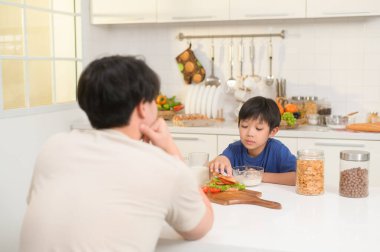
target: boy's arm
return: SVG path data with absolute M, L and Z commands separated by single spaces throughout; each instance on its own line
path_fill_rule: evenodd
M 294 186 L 296 183 L 296 172 L 292 172 L 276 173 L 271 173 L 265 172 L 263 176 L 263 180 L 261 181 L 268 183 L 280 184 Z

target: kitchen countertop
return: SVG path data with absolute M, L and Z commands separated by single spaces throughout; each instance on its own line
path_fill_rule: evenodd
M 380 133 L 374 133 L 358 132 L 342 130 L 332 130 L 327 127 L 321 126 L 302 125 L 295 129 L 280 129 L 276 136 L 280 137 L 301 138 L 314 138 L 335 139 L 358 140 L 365 140 L 380 141 Z M 228 121 L 227 122 L 217 123 L 213 126 L 203 127 L 183 127 L 173 126 L 172 122 L 167 122 L 171 133 L 197 134 L 239 135 L 238 127 L 236 122 Z
M 362 132 L 344 131 L 333 130 L 326 127 L 318 126 L 302 125 L 295 129 L 280 129 L 276 136 L 280 137 L 301 138 L 311 138 L 334 139 L 357 140 L 363 140 L 380 141 L 380 133 L 368 133 Z M 239 135 L 237 123 L 233 121 L 229 121 L 218 123 L 212 126 L 204 127 L 183 127 L 173 126 L 172 121 L 167 121 L 168 126 L 171 133 L 196 134 L 206 134 L 229 135 Z M 71 128 L 83 129 L 87 129 L 91 128 L 89 122 L 85 120 L 79 120 L 71 123 Z
M 207 235 L 200 240 L 192 242 L 183 241 L 180 236 L 167 225 L 163 229 L 155 252 L 208 251 L 228 252 L 233 251 L 245 252 L 252 251 L 309 251 L 313 252 L 328 251 L 338 251 L 351 252 L 364 251 L 368 252 L 379 251 L 380 223 L 380 187 L 370 187 L 368 198 L 347 198 L 339 196 L 336 188 L 327 188 L 324 194 L 319 196 L 303 196 L 294 192 L 296 187 L 270 184 L 262 184 L 252 189 L 263 193 L 262 198 L 282 203 L 282 210 L 275 210 L 253 205 L 235 205 L 225 206 L 213 204 L 215 219 L 214 226 Z

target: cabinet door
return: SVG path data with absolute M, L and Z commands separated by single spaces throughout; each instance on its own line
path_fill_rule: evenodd
M 360 0 L 362 1 L 354 0 L 307 0 L 307 17 L 328 17 L 351 16 L 363 16 L 380 15 L 380 1 L 376 0 Z
M 216 153 L 217 147 L 216 149 L 217 143 L 217 136 L 215 135 L 206 135 L 186 134 L 182 134 L 172 133 L 172 136 L 175 142 L 179 148 L 181 152 L 184 157 L 187 157 L 189 153 L 194 152 L 205 152 L 209 153 L 209 159 L 211 160 L 218 154 Z
M 232 143 L 240 140 L 240 136 L 238 135 L 218 135 L 218 140 L 217 149 L 218 155 L 222 153 L 227 147 L 228 145 Z
M 306 0 L 230 0 L 230 19 L 233 20 L 265 19 L 272 19 L 295 18 L 305 18 Z
M 137 1 L 129 0 L 91 0 L 91 18 L 92 24 L 106 24 L 129 23 L 145 23 L 156 22 L 156 0 L 141 0 Z
M 380 154 L 378 151 L 380 147 L 380 141 L 369 141 L 347 140 L 325 139 L 314 139 L 298 138 L 298 148 L 301 149 L 319 149 L 324 151 L 325 161 L 325 185 L 328 187 L 333 187 L 337 189 L 339 186 L 340 164 L 340 151 L 345 150 L 362 150 L 370 152 L 370 158 L 369 181 L 371 186 L 380 186 L 380 169 L 378 169 L 380 162 Z
M 173 22 L 196 21 L 206 21 L 225 20 L 229 20 L 229 13 L 228 6 L 229 0 L 209 0 L 205 1 L 201 0 L 179 0 L 175 1 L 169 0 L 157 0 L 157 16 L 158 22 Z

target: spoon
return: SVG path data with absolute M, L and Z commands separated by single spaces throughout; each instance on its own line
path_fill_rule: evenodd
M 255 74 L 255 48 L 254 43 L 252 38 L 252 42 L 249 48 L 250 52 L 250 58 L 252 70 L 251 75 L 250 75 L 245 79 L 243 84 L 245 88 L 252 90 L 255 84 L 261 81 L 261 77 L 259 75 Z
M 212 42 L 211 49 L 211 75 L 206 79 L 205 84 L 205 85 L 218 86 L 222 83 L 221 82 L 219 78 L 215 76 L 214 71 L 214 45 Z
M 274 81 L 274 77 L 272 73 L 272 41 L 270 37 L 270 39 L 268 48 L 269 64 L 269 75 L 267 76 L 265 81 L 266 85 L 270 86 L 273 85 Z

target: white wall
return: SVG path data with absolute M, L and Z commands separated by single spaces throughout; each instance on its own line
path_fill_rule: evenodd
M 380 111 L 380 17 L 372 17 L 368 18 L 356 17 L 354 18 L 282 20 L 232 22 L 195 23 L 189 24 L 155 24 L 92 26 L 91 31 L 108 35 L 93 43 L 88 53 L 91 58 L 106 54 L 140 54 L 145 56 L 147 61 L 160 76 L 163 84 L 162 91 L 170 95 L 178 94 L 183 98 L 185 87 L 175 61 L 175 57 L 187 47 L 187 41 L 180 41 L 176 39 L 177 33 L 182 32 L 186 35 L 216 34 L 265 33 L 272 32 L 276 33 L 283 29 L 287 32 L 285 39 L 273 38 L 273 70 L 275 76 L 287 79 L 288 89 L 288 96 L 299 95 L 308 96 L 312 95 L 327 99 L 332 102 L 333 113 L 346 113 L 354 111 L 360 111 L 357 120 L 364 120 L 368 111 Z M 229 78 L 228 58 L 227 49 L 231 39 L 216 39 L 215 43 L 216 49 L 216 74 L 224 81 Z M 268 72 L 267 50 L 268 38 L 255 38 L 257 54 L 256 68 L 260 75 L 266 76 Z M 210 70 L 209 57 L 210 39 L 192 39 L 192 47 L 209 74 Z M 250 72 L 247 57 L 244 72 Z M 239 68 L 235 66 L 235 76 L 239 73 Z M 235 46 L 239 43 L 239 39 L 234 39 Z M 244 43 L 248 44 L 250 40 L 246 39 Z M 229 102 L 234 100 L 229 98 Z

